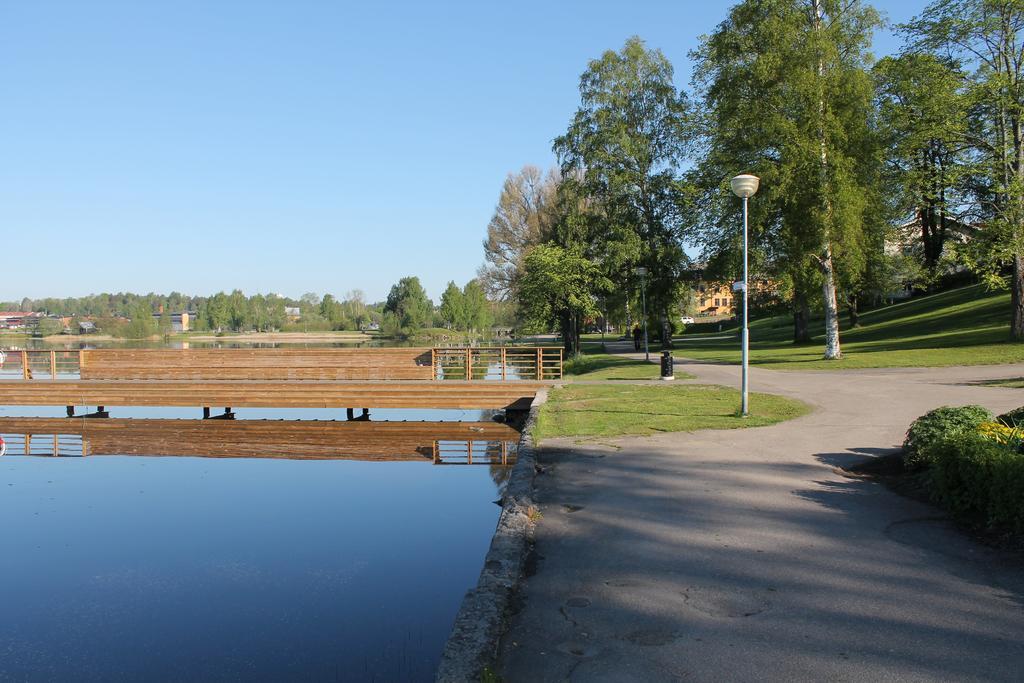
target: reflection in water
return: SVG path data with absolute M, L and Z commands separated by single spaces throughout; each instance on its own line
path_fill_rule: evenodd
M 474 584 L 500 509 L 491 503 L 514 455 L 513 429 L 494 423 L 364 423 L 297 421 L 1 418 L 0 429 L 10 448 L 0 463 L 0 605 L 0 680 L 430 680 L 463 593 Z M 117 457 L 115 454 L 201 456 L 207 457 Z M 488 467 L 438 467 L 461 462 Z M 78 457 L 22 457 L 28 454 Z
M 51 418 L 0 418 L 0 431 L 7 443 L 10 455 L 76 456 L 123 455 L 235 458 L 336 459 L 387 461 L 420 461 L 441 465 L 464 464 L 513 465 L 519 433 L 509 426 L 492 422 L 411 422 L 206 420 Z

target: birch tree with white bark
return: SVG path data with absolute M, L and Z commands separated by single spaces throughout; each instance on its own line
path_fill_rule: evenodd
M 849 273 L 863 267 L 866 227 L 881 161 L 871 124 L 874 110 L 869 48 L 872 32 L 880 23 L 878 13 L 860 0 L 745 0 L 732 8 L 727 18 L 693 55 L 697 65 L 694 82 L 703 104 L 704 154 L 698 166 L 698 194 L 704 194 L 705 219 L 700 231 L 711 244 L 713 235 L 735 230 L 738 205 L 726 190 L 729 176 L 748 171 L 762 177 L 762 192 L 751 201 L 754 221 L 761 216 L 766 224 L 752 226 L 755 249 L 774 254 L 780 268 L 795 281 L 806 282 L 809 265 L 816 275 L 825 319 L 825 359 L 841 358 L 837 288 L 842 270 Z

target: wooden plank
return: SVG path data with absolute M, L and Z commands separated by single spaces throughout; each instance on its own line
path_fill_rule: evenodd
M 194 406 L 215 405 L 242 407 L 306 407 L 345 408 L 355 406 L 371 408 L 443 408 L 474 409 L 503 408 L 532 399 L 545 383 L 521 381 L 505 382 L 448 381 L 444 382 L 296 382 L 264 381 L 49 380 L 33 382 L 0 381 L 0 403 L 12 405 Z

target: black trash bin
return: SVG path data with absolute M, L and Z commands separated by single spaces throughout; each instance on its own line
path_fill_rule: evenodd
M 674 360 L 671 354 L 671 352 L 666 350 L 662 352 L 661 363 L 661 380 L 674 380 Z

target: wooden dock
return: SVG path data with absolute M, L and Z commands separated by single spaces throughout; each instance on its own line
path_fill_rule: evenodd
M 180 456 L 226 458 L 340 459 L 376 461 L 413 461 L 440 464 L 511 464 L 520 434 L 511 427 L 493 422 L 387 422 L 222 420 L 16 418 L 0 418 L 0 433 L 7 439 L 8 455 L 65 456 L 133 455 L 138 456 Z
M 95 349 L 75 351 L 10 351 L 0 376 L 0 404 L 74 407 L 79 406 L 165 406 L 295 408 L 399 408 L 486 409 L 527 408 L 539 389 L 562 378 L 562 354 L 560 348 L 494 348 L 480 349 Z
M 509 382 L 403 382 L 399 381 L 357 382 L 306 381 L 300 382 L 263 381 L 86 380 L 40 380 L 30 382 L 0 381 L 0 404 L 43 406 L 152 406 L 184 407 L 189 406 L 284 408 L 395 408 L 480 409 L 528 408 L 538 390 L 547 384 L 527 381 Z

